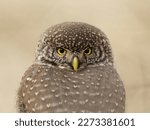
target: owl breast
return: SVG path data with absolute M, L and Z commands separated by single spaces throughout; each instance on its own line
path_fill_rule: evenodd
M 68 71 L 64 69 L 60 69 L 44 65 L 33 64 L 27 71 L 22 79 L 21 86 L 19 93 L 20 97 L 25 104 L 24 108 L 26 112 L 124 112 L 125 98 L 125 93 L 122 81 L 121 81 L 119 76 L 116 71 L 112 66 L 108 65 L 104 66 L 100 66 L 88 68 L 79 72 L 74 72 Z

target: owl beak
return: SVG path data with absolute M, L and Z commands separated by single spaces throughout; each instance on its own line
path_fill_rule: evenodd
M 79 61 L 77 57 L 74 57 L 72 61 L 72 66 L 75 71 L 77 71 L 77 70 L 79 66 Z

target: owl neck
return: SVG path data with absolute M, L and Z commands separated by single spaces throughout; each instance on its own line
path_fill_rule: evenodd
M 39 59 L 41 60 L 37 59 L 36 58 L 35 63 L 42 64 L 50 66 L 57 66 L 57 64 L 52 61 L 48 60 L 47 61 L 44 57 L 42 58 Z

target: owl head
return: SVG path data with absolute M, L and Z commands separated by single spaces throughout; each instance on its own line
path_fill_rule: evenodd
M 52 26 L 45 31 L 42 35 L 41 39 L 39 41 L 36 53 L 36 62 L 48 65 L 53 66 L 64 69 L 67 69 L 73 71 L 79 71 L 87 67 L 103 64 L 103 65 L 108 64 L 112 64 L 113 66 L 113 59 L 110 45 L 108 40 L 105 34 L 99 29 L 91 25 L 85 23 L 77 22 L 66 22 L 64 23 L 63 23 Z

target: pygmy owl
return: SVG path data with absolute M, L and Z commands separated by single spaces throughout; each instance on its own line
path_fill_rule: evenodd
M 99 29 L 91 25 L 85 23 L 77 22 L 66 22 L 52 26 L 45 31 L 40 39 L 37 47 L 35 60 L 33 64 L 27 70 L 22 78 L 21 84 L 18 93 L 18 98 L 17 103 L 19 112 L 74 112 L 95 112 L 93 113 L 102 112 L 125 112 L 125 91 L 123 83 L 115 68 L 113 64 L 113 58 L 111 48 L 108 39 L 104 33 Z

